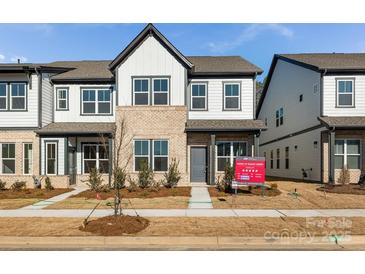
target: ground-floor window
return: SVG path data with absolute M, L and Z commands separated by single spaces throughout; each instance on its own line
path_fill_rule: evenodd
M 346 167 L 349 169 L 360 169 L 360 140 L 352 139 L 336 139 L 335 142 L 335 169 L 343 169 L 341 168 Z
M 49 175 L 56 175 L 57 173 L 57 151 L 58 143 L 56 142 L 46 142 L 46 174 Z
M 1 145 L 1 161 L 2 169 L 1 167 L 2 174 L 15 174 L 15 144 L 13 143 L 4 143 L 2 144 Z
M 223 141 L 225 142 L 217 142 L 217 171 L 224 171 L 226 166 L 228 165 L 233 166 L 235 161 L 236 157 L 241 156 L 247 156 L 247 142 L 237 142 L 235 141 L 231 142 L 227 142 Z
M 280 151 L 279 147 L 276 151 L 276 168 L 279 169 L 280 169 Z
M 88 143 L 90 144 L 83 144 L 83 172 L 84 174 L 88 174 L 93 169 L 97 169 L 101 173 L 109 173 L 109 148 L 108 144 L 98 143 L 92 144 Z
M 270 152 L 270 169 L 273 169 L 274 163 L 274 153 L 272 149 Z
M 153 171 L 168 171 L 168 140 L 134 140 L 134 170 L 137 171 L 141 170 L 142 164 L 145 163 L 151 167 Z
M 289 147 L 287 147 L 289 146 L 285 147 L 285 169 L 289 169 Z
M 24 143 L 23 146 L 23 173 L 26 174 L 32 174 L 33 172 L 33 148 L 32 143 Z

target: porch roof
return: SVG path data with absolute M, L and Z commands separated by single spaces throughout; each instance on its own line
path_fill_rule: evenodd
M 115 123 L 109 123 L 101 122 L 97 123 L 93 122 L 55 122 L 57 123 L 52 123 L 48 125 L 41 129 L 34 131 L 40 135 L 66 136 L 85 135 L 95 135 L 112 134 L 115 128 Z
M 246 119 L 239 120 L 188 120 L 186 124 L 186 132 L 209 131 L 257 131 L 266 129 L 264 122 L 260 120 Z
M 354 116 L 349 117 L 341 116 L 330 117 L 326 116 L 327 117 L 318 117 L 318 120 L 324 125 L 328 128 L 332 127 L 337 128 L 359 129 L 364 128 L 365 130 L 365 116 L 354 117 Z

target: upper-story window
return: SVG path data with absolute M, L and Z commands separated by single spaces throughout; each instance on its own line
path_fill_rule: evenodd
M 240 110 L 240 84 L 238 83 L 224 83 L 224 110 Z
M 26 102 L 27 98 L 27 94 L 26 83 L 0 83 L 0 110 L 2 110 L 21 111 L 26 110 L 27 104 Z
M 57 88 L 56 90 L 57 106 L 56 110 L 68 110 L 68 88 Z
M 283 108 L 279 108 L 281 109 L 276 110 L 276 127 L 280 127 L 278 126 L 283 125 L 284 113 Z
M 191 86 L 191 109 L 194 110 L 207 110 L 207 84 L 205 83 L 192 83 Z
M 354 80 L 352 79 L 338 79 L 336 84 L 337 86 L 337 106 L 342 107 L 353 107 L 354 105 Z
M 170 91 L 169 82 L 169 78 L 163 77 L 145 77 L 141 78 L 133 78 L 133 86 L 132 90 L 133 96 L 133 105 L 169 105 L 169 95 Z
M 82 114 L 87 115 L 108 115 L 112 114 L 112 96 L 111 89 L 107 88 L 86 88 L 82 90 Z
M 7 110 L 7 84 L 5 83 L 0 83 L 0 110 Z

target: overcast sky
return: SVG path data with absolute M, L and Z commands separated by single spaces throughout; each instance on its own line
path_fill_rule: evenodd
M 274 53 L 325 52 L 365 52 L 365 24 L 154 24 L 184 55 L 240 55 L 259 66 L 267 73 Z M 146 24 L 0 24 L 0 62 L 4 63 L 15 62 L 19 58 L 24 62 L 32 62 L 37 63 L 61 60 L 107 60 L 112 59 L 143 29 Z

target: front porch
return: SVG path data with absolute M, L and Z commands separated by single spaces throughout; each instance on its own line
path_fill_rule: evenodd
M 57 187 L 68 187 L 74 185 L 85 185 L 87 181 L 90 170 L 96 168 L 101 172 L 104 183 L 111 185 L 112 161 L 112 156 L 114 123 L 53 123 L 36 132 L 40 138 L 40 171 L 41 175 L 50 177 L 52 184 Z

